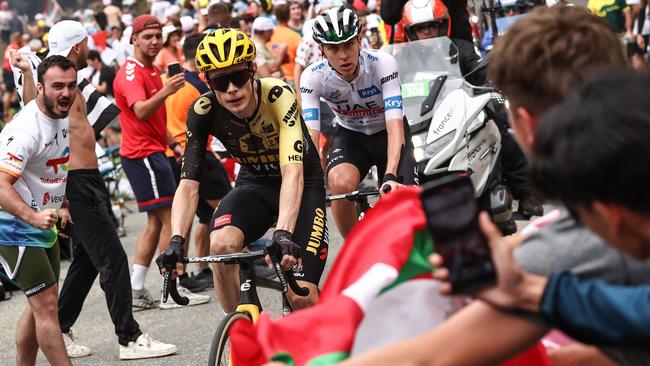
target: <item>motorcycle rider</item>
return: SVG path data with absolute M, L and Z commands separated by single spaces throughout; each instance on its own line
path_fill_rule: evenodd
M 371 50 L 361 50 L 360 24 L 357 15 L 349 8 L 331 8 L 316 18 L 313 28 L 313 38 L 319 44 L 325 60 L 310 65 L 301 75 L 300 86 L 303 106 L 302 113 L 307 126 L 314 131 L 320 130 L 320 97 L 324 98 L 334 113 L 338 124 L 334 133 L 327 158 L 327 182 L 332 194 L 341 194 L 355 190 L 372 165 L 376 165 L 381 182 L 382 194 L 388 185 L 393 189 L 403 184 L 417 184 L 417 173 L 410 134 L 403 116 L 401 90 L 396 60 L 388 53 Z M 332 202 L 332 212 L 340 234 L 345 237 L 357 221 L 356 207 L 353 202 L 341 200 Z
M 531 192 L 527 176 L 528 165 L 525 155 L 508 130 L 507 122 L 494 113 L 493 118 L 501 133 L 502 141 L 502 174 L 508 187 L 515 198 L 519 200 L 519 212 L 526 217 L 543 215 L 543 207 L 541 203 Z M 409 0 L 404 7 L 403 20 L 408 40 L 413 41 L 447 36 L 451 30 L 449 14 L 446 5 L 440 0 Z M 476 86 L 485 84 L 487 77 L 487 68 L 481 66 L 481 58 L 475 51 L 473 44 L 463 39 L 450 38 L 454 45 L 458 48 L 459 64 L 461 72 L 469 83 Z

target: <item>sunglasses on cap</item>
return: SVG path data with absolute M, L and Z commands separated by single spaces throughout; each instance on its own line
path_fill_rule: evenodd
M 249 68 L 231 73 L 225 75 L 217 76 L 211 78 L 206 75 L 207 82 L 210 88 L 217 91 L 222 92 L 226 92 L 231 82 L 235 87 L 239 88 L 243 87 L 251 78 L 253 74 L 252 70 Z

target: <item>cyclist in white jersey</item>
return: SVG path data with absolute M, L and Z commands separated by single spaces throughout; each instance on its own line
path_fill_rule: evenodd
M 397 62 L 391 55 L 380 51 L 361 50 L 359 18 L 349 9 L 333 8 L 316 17 L 313 29 L 313 38 L 319 43 L 325 60 L 311 65 L 303 72 L 300 82 L 303 118 L 310 130 L 320 130 L 320 97 L 324 98 L 336 116 L 337 127 L 327 157 L 327 183 L 332 194 L 340 194 L 355 190 L 372 165 L 376 165 L 381 182 L 382 195 L 387 186 L 394 189 L 403 184 L 417 184 L 417 174 L 409 130 L 403 115 L 400 85 Z M 354 203 L 342 200 L 332 202 L 332 211 L 339 231 L 344 238 L 358 219 Z

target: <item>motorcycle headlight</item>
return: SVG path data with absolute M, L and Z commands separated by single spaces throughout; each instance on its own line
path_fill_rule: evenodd
M 429 145 L 425 147 L 424 151 L 425 159 L 429 159 L 434 156 L 438 153 L 452 141 L 456 131 L 453 130 L 435 140 Z

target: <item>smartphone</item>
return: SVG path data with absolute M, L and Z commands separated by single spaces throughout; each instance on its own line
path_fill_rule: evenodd
M 449 271 L 449 280 L 452 285 L 453 293 L 470 293 L 481 287 L 494 283 L 496 279 L 496 274 L 487 242 L 479 227 L 478 218 L 479 211 L 477 203 L 474 197 L 474 189 L 470 178 L 465 175 L 453 174 L 441 178 L 424 185 L 421 194 L 421 201 L 427 218 L 428 228 L 433 240 L 435 249 L 444 259 L 444 265 Z
M 167 65 L 167 73 L 170 78 L 177 74 L 179 74 L 183 71 L 182 70 L 180 63 L 176 62 L 174 62 Z

